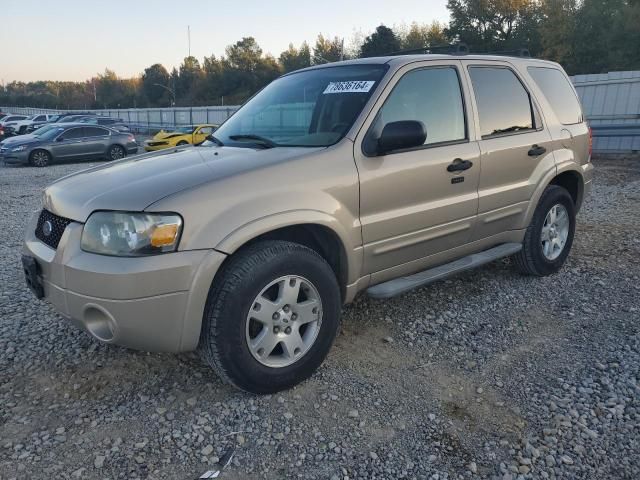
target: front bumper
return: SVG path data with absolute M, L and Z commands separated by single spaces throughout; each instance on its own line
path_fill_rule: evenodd
M 8 151 L 0 153 L 0 160 L 2 160 L 6 163 L 11 164 L 28 164 L 30 151 L 26 150 L 18 152 L 12 152 L 8 150 Z
M 74 221 L 66 227 L 57 249 L 52 249 L 34 236 L 39 214 L 35 214 L 28 227 L 22 254 L 34 258 L 37 263 L 45 300 L 50 302 L 61 315 L 99 340 L 140 350 L 174 352 L 194 350 L 198 344 L 203 313 L 209 289 L 216 272 L 226 256 L 214 250 L 185 251 L 153 256 L 129 258 L 99 255 L 81 251 L 80 244 L 83 225 Z

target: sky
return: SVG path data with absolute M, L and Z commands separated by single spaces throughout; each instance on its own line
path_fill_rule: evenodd
M 312 2 L 301 0 L 236 0 L 232 1 L 198 0 L 0 0 L 0 43 L 3 47 L 0 56 L 0 82 L 44 80 L 85 80 L 108 68 L 123 78 L 139 75 L 146 67 L 159 62 L 169 69 L 180 64 L 188 52 L 187 26 L 191 31 L 191 54 L 202 61 L 203 56 L 222 55 L 226 46 L 234 43 L 245 36 L 253 36 L 264 51 L 277 56 L 292 43 L 297 46 L 305 40 L 312 46 L 318 34 L 345 38 L 346 47 L 357 31 L 367 35 L 382 23 L 391 27 L 414 22 L 449 21 L 445 0 L 316 0 Z

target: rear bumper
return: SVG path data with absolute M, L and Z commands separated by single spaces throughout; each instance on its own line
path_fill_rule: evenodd
M 187 251 L 147 257 L 127 258 L 91 254 L 80 250 L 81 224 L 73 222 L 67 226 L 56 251 L 39 240 L 34 235 L 37 219 L 36 214 L 28 226 L 22 254 L 35 258 L 38 265 L 45 297 L 63 317 L 101 341 L 141 350 L 173 352 L 194 350 L 198 343 L 203 313 L 209 288 L 215 274 L 225 257 L 222 253 L 212 250 Z

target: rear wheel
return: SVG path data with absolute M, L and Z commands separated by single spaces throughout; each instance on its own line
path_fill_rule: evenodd
M 44 150 L 34 150 L 31 154 L 29 158 L 29 162 L 32 166 L 39 167 L 45 167 L 51 163 L 51 154 Z
M 530 224 L 526 231 L 522 250 L 514 256 L 514 263 L 521 272 L 531 275 L 544 276 L 556 273 L 565 263 L 571 248 L 575 231 L 575 207 L 572 198 L 566 189 L 556 185 L 550 185 L 545 190 L 537 206 Z
M 118 160 L 123 158 L 126 156 L 126 152 L 122 146 L 118 145 L 112 145 L 109 149 L 107 153 L 107 156 L 108 160 Z
M 212 284 L 204 315 L 199 349 L 204 359 L 228 382 L 245 391 L 262 394 L 270 393 L 289 388 L 311 376 L 324 360 L 335 338 L 339 324 L 341 300 L 338 284 L 332 269 L 323 258 L 314 251 L 299 244 L 280 241 L 265 241 L 254 244 L 230 258 Z

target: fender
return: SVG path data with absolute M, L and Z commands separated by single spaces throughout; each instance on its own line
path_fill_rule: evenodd
M 555 168 L 551 169 L 542 176 L 535 189 L 530 201 L 523 221 L 522 228 L 526 228 L 530 223 L 541 196 L 547 186 L 560 174 L 570 171 L 575 172 L 581 178 L 580 187 L 576 208 L 579 208 L 582 197 L 582 193 L 584 181 L 582 170 L 578 164 L 573 159 L 564 161 L 560 164 L 556 163 Z
M 285 227 L 301 225 L 318 225 L 326 227 L 335 233 L 342 245 L 347 261 L 347 283 L 355 282 L 359 277 L 362 263 L 362 245 L 354 246 L 354 239 L 350 237 L 342 225 L 336 218 L 329 214 L 321 211 L 308 209 L 298 209 L 261 217 L 246 223 L 230 232 L 215 246 L 215 250 L 222 252 L 229 255 L 233 253 L 249 241 L 263 234 Z

